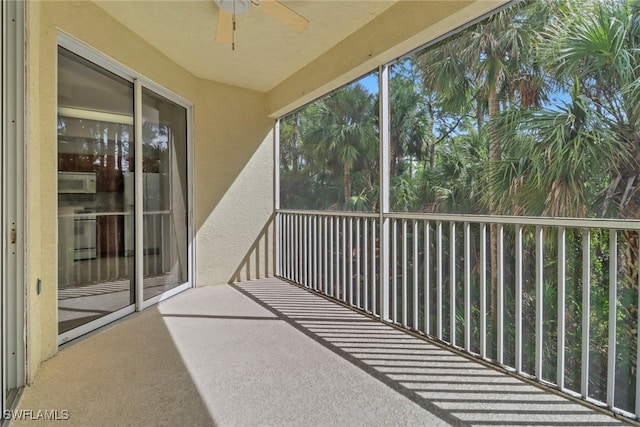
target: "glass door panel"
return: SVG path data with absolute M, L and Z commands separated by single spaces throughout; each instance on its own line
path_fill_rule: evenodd
M 58 100 L 58 333 L 62 333 L 134 304 L 135 244 L 133 165 L 134 161 L 133 84 L 64 49 L 59 47 Z
M 187 221 L 188 206 L 187 159 L 187 110 L 163 97 L 143 88 L 142 93 L 142 152 L 143 225 L 142 229 L 143 243 L 143 287 L 145 300 L 186 283 L 188 279 L 188 244 Z

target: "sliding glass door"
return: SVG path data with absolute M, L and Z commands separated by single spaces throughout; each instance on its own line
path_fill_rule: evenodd
M 143 178 L 142 182 L 143 198 L 143 225 L 142 229 L 143 249 L 143 284 L 145 301 L 186 282 L 188 269 L 187 202 L 188 187 L 187 176 L 187 131 L 186 127 L 187 113 L 185 108 L 174 103 L 147 89 L 142 89 L 142 150 Z
M 64 342 L 157 301 L 189 286 L 189 235 L 188 231 L 189 191 L 187 167 L 188 159 L 188 108 L 149 89 L 125 74 L 114 72 L 60 46 L 58 57 L 58 317 L 59 343 Z
M 129 234 L 134 237 L 133 229 L 127 229 L 126 225 L 133 224 L 133 206 L 127 203 L 127 183 L 133 180 L 133 168 L 135 148 L 133 137 L 133 84 L 60 47 L 58 58 L 59 79 L 58 94 L 58 317 L 59 333 L 63 333 L 134 304 L 134 252 L 127 253 L 126 240 Z

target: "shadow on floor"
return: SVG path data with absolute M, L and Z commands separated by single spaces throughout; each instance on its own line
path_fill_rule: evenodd
M 18 404 L 19 415 L 27 419 L 11 421 L 11 427 L 24 425 L 89 426 L 216 426 L 202 398 L 162 317 L 157 310 L 151 309 L 132 316 L 62 350 L 54 357 L 42 365 L 33 384 L 26 388 Z M 57 416 L 58 420 L 46 420 L 53 415 Z M 67 411 L 68 419 L 63 419 L 63 411 Z M 50 411 L 48 415 L 41 411 Z
M 515 425 L 596 426 L 623 425 L 618 420 L 510 376 L 504 374 L 336 304 L 306 290 L 274 279 L 270 281 L 245 282 L 234 285 L 235 288 L 306 335 L 446 422 L 455 425 Z
M 415 425 L 506 425 L 605 426 L 621 424 L 618 420 L 503 374 L 327 300 L 308 291 L 276 279 L 264 279 L 235 284 L 190 289 L 66 347 L 58 355 L 42 365 L 33 384 L 24 391 L 17 410 L 30 411 L 49 410 L 68 411 L 68 421 L 38 421 L 37 425 L 78 426 L 218 426 Z M 11 426 L 33 425 L 33 420 L 11 422 Z

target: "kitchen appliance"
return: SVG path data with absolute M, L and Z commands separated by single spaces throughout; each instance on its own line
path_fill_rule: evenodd
M 58 172 L 58 193 L 63 194 L 92 194 L 96 193 L 96 172 Z
M 97 235 L 96 231 L 97 221 L 95 211 L 91 209 L 80 209 L 74 211 L 74 260 L 96 259 L 97 253 Z

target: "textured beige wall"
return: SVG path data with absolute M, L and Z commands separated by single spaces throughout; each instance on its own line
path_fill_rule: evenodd
M 250 277 L 263 276 L 270 271 L 263 266 L 272 259 L 271 248 L 264 249 L 265 238 L 261 233 L 272 217 L 273 197 L 273 161 L 271 129 L 274 122 L 267 117 L 266 96 L 259 93 L 205 81 L 196 78 L 161 54 L 90 2 L 31 1 L 27 3 L 28 40 L 27 45 L 27 214 L 28 282 L 27 309 L 28 381 L 32 380 L 40 363 L 57 352 L 57 231 L 56 212 L 57 194 L 56 75 L 57 35 L 62 31 L 76 38 L 193 103 L 195 128 L 194 136 L 195 161 L 194 165 L 195 227 L 197 244 L 196 273 L 198 286 L 226 283 L 240 271 L 245 271 L 247 262 L 257 255 L 262 266 L 260 273 L 252 267 Z M 38 277 L 43 280 L 43 292 L 37 296 L 31 286 Z
M 217 97 L 203 98 L 195 111 L 199 144 L 197 152 L 196 174 L 198 185 L 195 192 L 195 200 L 197 204 L 195 224 L 197 230 L 196 251 L 197 264 L 196 281 L 198 286 L 230 282 L 236 276 L 236 272 L 263 247 L 264 241 L 263 229 L 268 226 L 273 214 L 273 138 L 271 133 L 273 121 L 267 118 L 266 98 L 253 92 L 235 89 L 209 82 L 201 82 L 199 87 L 203 93 L 215 93 Z M 224 122 L 210 120 L 215 117 L 226 117 Z M 263 262 L 261 277 L 265 275 Z M 256 273 L 248 278 L 256 278 Z M 215 144 L 209 142 L 215 138 Z

